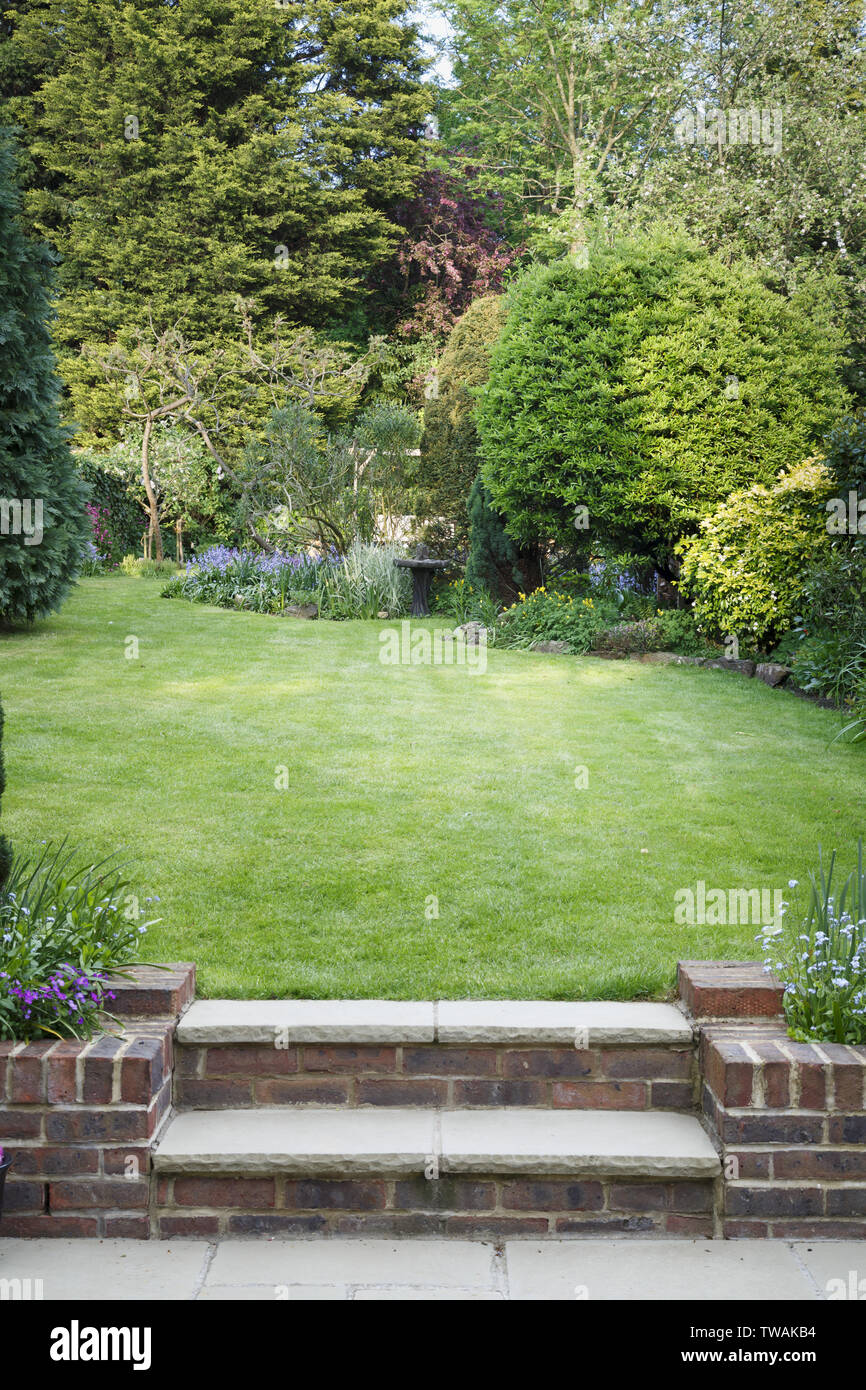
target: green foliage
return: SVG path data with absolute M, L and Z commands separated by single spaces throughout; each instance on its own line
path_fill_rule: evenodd
M 14 182 L 14 164 L 11 146 L 0 131 L 0 493 L 0 623 L 30 622 L 59 608 L 79 569 L 84 544 L 91 532 L 85 509 L 87 490 L 76 474 L 68 440 L 60 424 L 57 401 L 59 385 L 49 338 L 49 285 L 51 260 L 47 250 L 24 237 L 19 222 L 19 197 Z
M 142 936 L 155 921 L 143 921 L 116 862 L 88 863 L 63 844 L 56 848 L 48 844 L 36 859 L 15 858 L 0 897 L 0 1039 L 29 1039 L 42 1036 L 86 1038 L 101 1030 L 103 1005 L 115 997 L 108 987 L 108 978 L 139 957 Z
M 516 602 L 505 609 L 501 615 L 497 629 L 497 646 L 509 648 L 528 648 L 536 643 L 555 640 L 567 642 L 572 653 L 584 653 L 591 649 L 598 633 L 610 623 L 613 613 L 607 605 L 598 606 L 593 598 L 576 598 L 552 590 L 549 594 L 543 586 L 529 595 L 520 594 Z
M 97 455 L 77 455 L 76 462 L 79 475 L 89 488 L 91 502 L 108 513 L 107 524 L 111 545 L 110 559 L 118 561 L 125 554 L 139 547 L 145 522 L 144 514 L 132 495 L 126 478 L 109 469 Z
M 394 562 L 403 556 L 402 548 L 392 544 L 380 546 L 354 541 L 341 562 L 323 567 L 319 587 L 320 612 L 322 617 L 337 619 L 374 619 L 380 611 L 385 611 L 389 618 L 399 617 L 408 612 L 411 598 L 411 581 L 407 570 L 397 568 Z
M 416 33 L 403 0 L 186 0 L 170 5 L 154 0 L 119 6 L 112 0 L 45 0 L 18 7 L 9 27 L 0 78 L 0 117 L 20 126 L 30 154 L 26 206 L 31 226 L 61 254 L 64 262 L 57 338 L 77 417 L 95 436 L 117 424 L 113 403 L 79 344 L 106 344 L 151 316 L 160 329 L 183 319 L 189 338 L 211 344 L 234 333 L 234 296 L 256 297 L 267 315 L 281 314 L 290 322 L 324 326 L 358 293 L 371 267 L 391 253 L 400 233 L 389 217 L 397 201 L 413 193 L 421 165 L 420 127 L 427 109 Z
M 11 863 L 11 848 L 8 840 L 0 829 L 0 890 L 1 892 L 7 879 Z M 0 810 L 2 810 L 2 799 L 6 784 L 5 771 L 5 764 L 2 749 L 2 742 L 4 718 L 2 706 L 0 704 Z
M 474 587 L 513 600 L 521 590 L 527 588 L 535 581 L 539 574 L 537 553 L 528 548 L 522 550 L 506 531 L 500 514 L 492 505 L 482 477 L 478 475 L 473 483 L 469 499 L 470 542 L 466 570 L 466 581 Z
M 709 656 L 717 652 L 698 629 L 693 610 L 661 609 L 656 612 L 653 620 L 657 630 L 660 650 L 672 651 L 682 655 L 695 656 Z
M 780 469 L 799 461 L 845 406 L 847 397 L 838 380 L 841 338 L 829 322 L 813 318 L 803 305 L 770 292 L 754 270 L 742 264 L 726 265 L 684 237 L 657 231 L 651 236 L 591 250 L 586 270 L 565 262 L 531 270 L 513 293 L 505 330 L 493 351 L 490 377 L 477 413 L 485 482 L 512 535 L 524 542 L 548 536 L 572 545 L 577 533 L 655 558 L 661 567 L 669 566 L 675 543 L 731 492 L 755 482 L 770 484 Z
M 862 839 L 857 845 L 857 864 L 839 889 L 834 884 L 835 850 L 826 871 L 820 851 L 818 873 L 810 872 L 810 899 L 806 913 L 798 913 L 798 924 L 789 930 L 778 924 L 763 929 L 760 935 L 767 969 L 773 971 L 785 984 L 783 1005 L 790 1035 L 797 1040 L 859 1045 L 866 1042 L 866 871 L 863 860 Z M 791 879 L 789 886 L 796 890 L 797 882 Z
M 644 653 L 662 650 L 662 635 L 658 622 L 653 617 L 635 621 L 618 623 L 597 633 L 593 646 L 594 650 L 621 657 L 634 653 Z
M 824 461 L 811 459 L 779 475 L 779 479 L 772 488 L 759 484 L 734 494 L 702 522 L 698 534 L 684 542 L 681 576 L 682 591 L 691 597 L 698 625 L 711 636 L 735 635 L 764 648 L 789 629 L 802 609 L 808 568 L 830 557 L 830 540 L 826 530 L 825 501 L 834 488 Z
M 124 574 L 132 577 L 150 579 L 163 579 L 178 572 L 175 562 L 169 560 L 157 561 L 130 554 L 128 554 L 121 560 L 120 569 Z
M 469 533 L 468 503 L 472 486 L 479 469 L 478 438 L 474 419 L 475 393 L 488 379 L 491 350 L 506 320 L 506 301 L 504 296 L 485 296 L 474 301 L 454 326 L 432 374 L 423 418 L 424 428 L 421 443 L 421 467 L 423 492 L 419 502 L 420 512 L 433 523 L 430 539 L 437 539 L 435 522 L 445 523 L 449 539 L 456 540 L 458 547 L 467 544 Z

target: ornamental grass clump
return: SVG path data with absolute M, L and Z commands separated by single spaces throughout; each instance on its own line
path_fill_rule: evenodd
M 810 899 L 807 913 L 800 915 L 800 929 L 796 935 L 786 933 L 784 925 L 765 927 L 756 939 L 761 943 L 765 961 L 764 970 L 774 972 L 784 985 L 783 1005 L 790 1036 L 799 1041 L 818 1041 L 852 1044 L 866 1044 L 866 879 L 862 840 L 858 841 L 857 865 L 836 894 L 834 890 L 835 851 L 826 872 L 820 854 L 818 874 L 810 873 Z M 790 880 L 789 887 L 796 890 L 797 880 Z
M 56 848 L 48 844 L 34 862 L 20 856 L 13 861 L 6 884 L 0 892 L 0 1038 L 28 1040 L 44 1036 L 86 1038 L 103 1029 L 106 1006 L 115 997 L 108 985 L 111 976 L 123 975 L 123 968 L 139 958 L 142 938 L 157 919 L 145 921 L 138 901 L 112 859 L 89 865 L 63 844 Z

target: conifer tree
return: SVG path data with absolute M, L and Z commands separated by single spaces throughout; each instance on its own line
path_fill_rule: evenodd
M 58 608 L 79 569 L 84 544 L 91 531 L 85 511 L 87 487 L 77 476 L 66 433 L 60 423 L 57 401 L 59 388 L 49 336 L 50 303 L 48 293 L 51 264 L 50 252 L 24 235 L 19 222 L 19 196 L 14 180 L 14 157 L 8 136 L 0 131 L 0 623 L 30 622 Z

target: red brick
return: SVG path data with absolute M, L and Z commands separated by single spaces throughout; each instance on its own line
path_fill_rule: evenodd
M 669 1235 L 681 1237 L 711 1239 L 714 1233 L 714 1222 L 711 1216 L 682 1215 L 669 1213 L 664 1218 L 664 1229 Z
M 11 1058 L 11 1071 L 8 1083 L 8 1094 L 12 1103 L 37 1104 L 45 1100 L 45 1091 L 43 1063 L 45 1055 L 56 1043 L 44 1041 L 28 1044 Z
M 253 1098 L 253 1082 L 247 1078 L 230 1079 L 226 1078 L 184 1079 L 178 1082 L 178 1099 L 181 1106 L 187 1108 L 210 1108 L 244 1106 L 251 1105 Z
M 175 1076 L 181 1078 L 195 1078 L 199 1076 L 207 1062 L 207 1048 L 183 1044 L 176 1048 L 175 1063 Z
M 178 1207 L 257 1208 L 273 1207 L 275 1203 L 275 1184 L 273 1178 L 265 1178 L 177 1176 L 174 1181 L 173 1202 Z
M 148 1114 L 142 1107 L 123 1110 L 117 1108 L 100 1110 L 80 1108 L 72 1109 L 55 1108 L 45 1113 L 45 1134 L 49 1141 L 121 1143 L 129 1140 L 144 1139 L 148 1137 Z
M 107 1238 L 148 1239 L 150 1235 L 150 1219 L 147 1215 L 133 1216 L 115 1216 L 107 1215 L 104 1219 L 104 1233 Z
M 355 1047 L 339 1046 L 317 1048 L 308 1046 L 303 1049 L 302 1063 L 304 1071 L 334 1073 L 396 1073 L 397 1067 L 396 1048 Z
M 555 1223 L 555 1233 L 565 1235 L 571 1234 L 583 1236 L 659 1232 L 662 1218 L 656 1215 L 606 1215 L 601 1213 L 597 1215 L 585 1216 L 573 1216 L 557 1219 Z
M 232 1076 L 255 1077 L 284 1076 L 298 1071 L 298 1049 L 294 1047 L 288 1048 L 278 1048 L 273 1045 L 238 1045 L 234 1046 L 212 1046 L 206 1049 L 206 1060 L 205 1075 L 210 1076 Z
M 741 1179 L 768 1179 L 770 1175 L 770 1153 L 741 1149 L 739 1150 L 727 1150 L 724 1157 L 723 1164 L 726 1174 L 730 1171 L 731 1176 L 734 1180 Z M 735 1161 L 736 1165 L 735 1169 L 729 1170 L 728 1165 L 731 1160 Z
M 766 1222 L 745 1220 L 725 1220 L 723 1224 L 724 1237 L 730 1239 L 745 1238 L 743 1239 L 766 1238 L 769 1234 L 769 1228 Z
M 453 1084 L 453 1102 L 456 1107 L 542 1106 L 547 1103 L 548 1083 L 538 1080 L 518 1080 L 479 1079 L 475 1080 L 456 1080 Z
M 862 1222 L 842 1220 L 810 1221 L 804 1220 L 773 1221 L 770 1233 L 773 1238 L 780 1239 L 813 1240 L 817 1239 L 840 1240 L 854 1240 L 866 1238 L 866 1223 Z
M 131 1044 L 121 1061 L 121 1098 L 125 1103 L 148 1105 L 151 1099 L 159 1090 L 164 1080 L 162 1043 L 160 1039 L 150 1038 L 138 1038 Z
M 479 1213 L 475 1215 L 453 1215 L 445 1218 L 445 1230 L 448 1235 L 461 1236 L 468 1238 L 505 1240 L 513 1238 L 547 1234 L 550 1228 L 549 1219 L 542 1217 L 524 1217 L 506 1218 Z
M 150 1169 L 150 1150 L 146 1147 L 124 1146 L 116 1149 L 108 1148 L 102 1149 L 102 1171 L 107 1176 L 117 1176 L 124 1177 L 127 1181 L 127 1165 L 130 1160 L 135 1160 L 138 1174 L 142 1176 L 147 1175 Z
M 502 1061 L 503 1073 L 506 1077 L 519 1078 L 527 1077 L 550 1078 L 587 1078 L 598 1074 L 599 1057 L 598 1053 L 580 1049 L 535 1048 L 524 1050 L 509 1050 L 504 1052 Z
M 15 1148 L 14 1171 L 22 1175 L 42 1174 L 64 1176 L 97 1174 L 99 1170 L 99 1149 L 91 1149 L 60 1146 L 56 1147 L 27 1147 Z
M 435 1180 L 428 1180 L 421 1177 L 396 1181 L 394 1190 L 393 1207 L 400 1210 L 441 1211 L 469 1211 L 492 1210 L 496 1204 L 496 1184 L 491 1181 L 482 1181 L 466 1178 L 443 1177 Z
M 651 1107 L 655 1109 L 665 1109 L 688 1110 L 692 1109 L 694 1104 L 694 1095 L 692 1083 L 683 1081 L 667 1082 L 652 1081 L 650 1085 L 651 1099 Z
M 46 1213 L 34 1214 L 21 1213 L 17 1215 L 3 1216 L 2 1234 L 7 1237 L 17 1237 L 94 1238 L 99 1235 L 99 1219 L 95 1216 L 60 1216 Z
M 501 1206 L 507 1210 L 539 1211 L 600 1211 L 605 1203 L 602 1183 L 594 1181 L 550 1181 L 516 1180 L 501 1183 Z
M 553 1082 L 552 1089 L 552 1103 L 555 1108 L 599 1109 L 644 1109 L 647 1105 L 647 1084 L 642 1082 L 566 1082 Z
M 3 1203 L 3 1209 L 7 1212 L 42 1212 L 45 1208 L 45 1183 L 16 1180 L 10 1175 L 6 1179 Z
M 199 1215 L 177 1216 L 160 1214 L 158 1218 L 158 1234 L 160 1239 L 179 1238 L 205 1238 L 219 1235 L 219 1218 L 213 1215 Z
M 866 1187 L 847 1187 L 839 1188 L 829 1187 L 826 1193 L 826 1213 L 828 1217 L 866 1217 Z
M 49 1205 L 52 1211 L 63 1210 L 84 1210 L 92 1208 L 109 1208 L 127 1211 L 148 1206 L 148 1183 L 145 1178 L 134 1181 L 112 1180 L 94 1181 L 83 1179 L 79 1181 L 62 1180 L 49 1183 Z
M 402 1212 L 387 1211 L 358 1214 L 335 1214 L 331 1220 L 331 1233 L 338 1235 L 397 1238 L 418 1237 L 440 1237 L 447 1233 L 448 1214 L 438 1212 Z
M 654 1211 L 665 1210 L 670 1206 L 671 1196 L 668 1184 L 647 1182 L 645 1183 L 611 1183 L 609 1191 L 608 1205 L 611 1211 Z
M 111 1011 L 120 1016 L 163 1015 L 177 1017 L 193 999 L 195 992 L 195 965 L 191 963 L 175 963 L 164 969 L 153 966 L 129 966 L 123 973 L 130 978 L 113 977 L 109 984 L 116 997 L 111 1003 Z
M 866 1080 L 866 1057 L 862 1060 L 835 1061 L 833 1068 L 834 1094 L 834 1109 L 838 1111 L 856 1112 L 864 1110 L 864 1080 Z
M 773 1178 L 785 1180 L 812 1179 L 819 1181 L 830 1181 L 866 1179 L 866 1150 L 854 1149 L 819 1149 L 802 1148 L 776 1151 L 773 1156 Z
M 403 1070 L 408 1074 L 442 1076 L 485 1077 L 495 1076 L 497 1072 L 497 1053 L 491 1049 L 466 1049 L 446 1046 L 420 1047 L 403 1047 Z
M 254 1094 L 256 1105 L 306 1104 L 346 1104 L 349 1100 L 349 1080 L 327 1077 L 307 1077 L 300 1075 L 296 1077 L 267 1079 L 261 1078 L 254 1080 Z
M 357 1085 L 357 1104 L 362 1105 L 429 1106 L 445 1105 L 447 1099 L 448 1081 L 442 1080 L 405 1077 L 397 1080 L 385 1079 L 359 1078 Z
M 47 1101 L 52 1104 L 62 1104 L 75 1103 L 77 1096 L 77 1062 L 86 1049 L 86 1044 L 73 1040 L 65 1039 L 56 1043 L 45 1063 Z
M 765 974 L 759 962 L 682 961 L 678 963 L 677 972 L 680 997 L 694 1016 L 701 1018 L 741 1018 L 770 1017 L 780 1015 L 782 1007 L 783 987 L 773 976 Z
M 722 1104 L 729 1107 L 743 1107 L 751 1105 L 753 1088 L 753 1064 L 744 1050 L 739 1044 L 729 1041 L 715 1041 L 705 1034 L 702 1040 L 701 1056 L 705 1078 L 712 1091 Z
M 789 1216 L 804 1217 L 822 1215 L 824 1208 L 824 1194 L 822 1189 L 815 1187 L 752 1187 L 727 1184 L 725 1197 L 726 1213 L 730 1216 L 784 1217 Z
M 373 1179 L 361 1180 L 341 1180 L 291 1180 L 286 1183 L 284 1202 L 286 1208 L 300 1210 L 339 1210 L 360 1211 L 384 1209 L 386 1202 L 386 1189 L 383 1181 Z
M 633 1078 L 648 1078 L 662 1080 L 688 1080 L 692 1074 L 694 1056 L 691 1050 L 636 1048 L 604 1049 L 601 1054 L 601 1070 L 603 1075 L 612 1079 Z
M 688 1181 L 676 1181 L 671 1184 L 671 1207 L 675 1212 L 686 1213 L 707 1213 L 712 1212 L 714 1204 L 714 1187 L 712 1182 Z
M 35 1110 L 3 1110 L 0 1120 L 0 1141 L 6 1146 L 10 1140 L 37 1139 L 41 1137 L 43 1124 L 44 1112 Z
M 113 1037 L 105 1037 L 96 1041 L 86 1054 L 84 1061 L 84 1076 L 82 1094 L 83 1101 L 88 1104 L 108 1104 L 113 1096 L 114 1058 L 123 1046 L 121 1040 Z
M 302 1236 L 320 1233 L 327 1228 L 327 1220 L 322 1215 L 252 1214 L 233 1214 L 228 1221 L 228 1234 L 233 1235 L 265 1235 Z

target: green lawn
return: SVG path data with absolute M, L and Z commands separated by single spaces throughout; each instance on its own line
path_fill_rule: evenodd
M 159 896 L 163 923 L 147 938 L 149 958 L 196 960 L 202 991 L 212 996 L 607 997 L 659 996 L 671 987 L 677 957 L 755 957 L 754 927 L 674 926 L 674 892 L 702 879 L 712 887 L 781 887 L 813 865 L 819 842 L 849 852 L 861 830 L 866 749 L 828 745 L 839 724 L 834 714 L 729 673 L 492 650 L 485 675 L 454 667 L 380 665 L 378 624 L 287 621 L 161 600 L 158 584 L 133 578 L 83 581 L 58 617 L 0 640 L 0 680 L 7 721 L 5 827 L 19 851 L 64 835 L 97 856 L 121 848 L 134 857 L 142 891 Z M 289 767 L 288 789 L 274 789 L 278 766 Z M 588 767 L 588 788 L 575 789 L 576 766 Z M 139 638 L 139 659 L 124 656 L 128 636 Z M 427 920 L 425 905 L 436 895 L 439 919 Z

